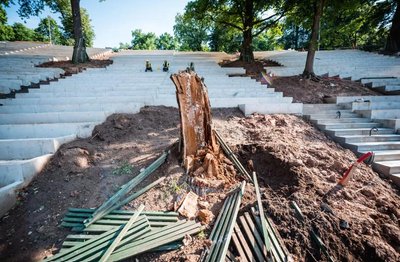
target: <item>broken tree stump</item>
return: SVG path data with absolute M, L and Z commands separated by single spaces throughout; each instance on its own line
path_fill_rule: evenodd
M 176 87 L 176 94 L 179 108 L 181 124 L 181 148 L 183 163 L 187 173 L 196 177 L 198 183 L 208 186 L 216 186 L 216 184 L 210 183 L 210 179 L 218 180 L 224 184 L 234 182 L 235 170 L 232 168 L 227 168 L 228 161 L 223 161 L 226 159 L 217 142 L 216 137 L 212 128 L 212 120 L 211 109 L 206 86 L 198 75 L 193 71 L 187 70 L 171 75 L 171 79 L 174 83 Z

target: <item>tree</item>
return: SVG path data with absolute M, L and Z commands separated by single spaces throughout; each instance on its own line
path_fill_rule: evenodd
M 132 39 L 131 43 L 132 45 L 132 49 L 139 50 L 152 50 L 156 49 L 156 36 L 153 32 L 147 33 L 143 33 L 141 29 L 137 29 L 133 31 L 132 32 Z
M 392 10 L 394 9 L 396 10 L 393 16 L 391 28 L 388 35 L 386 44 L 385 49 L 385 51 L 392 53 L 399 52 L 400 50 L 400 0 L 395 0 L 393 1 L 392 2 Z
M 36 16 L 43 10 L 46 5 L 50 7 L 54 12 L 59 12 L 63 18 L 67 18 L 68 16 L 67 12 L 64 11 L 68 9 L 68 4 L 69 2 L 71 13 L 71 19 L 67 19 L 72 21 L 73 29 L 74 45 L 74 49 L 72 59 L 72 63 L 83 63 L 89 60 L 89 58 L 86 52 L 86 47 L 85 40 L 83 32 L 81 12 L 80 5 L 80 0 L 18 0 L 20 7 L 18 12 L 21 17 L 25 17 Z M 64 28 L 66 26 L 63 24 Z
M 53 44 L 62 44 L 63 41 L 62 34 L 59 27 L 57 23 L 54 19 L 50 17 L 42 18 L 38 26 L 35 30 L 35 31 L 39 38 L 38 40 L 42 41 L 46 41 L 50 42 L 50 39 Z
M 242 41 L 240 51 L 240 60 L 248 62 L 254 61 L 253 46 L 253 38 L 259 35 L 267 29 L 279 21 L 279 20 L 291 5 L 291 1 L 269 0 L 271 1 L 257 0 L 222 0 L 218 1 L 208 0 L 197 0 L 195 1 L 189 2 L 185 9 L 185 13 L 197 19 L 197 20 L 208 19 L 218 24 L 238 30 L 242 35 Z
M 314 12 L 312 28 L 311 37 L 309 43 L 309 47 L 308 49 L 306 62 L 304 71 L 303 72 L 303 76 L 308 77 L 306 78 L 315 77 L 314 68 L 314 63 L 315 53 L 317 49 L 318 45 L 318 39 L 320 24 L 320 20 L 323 13 L 323 9 L 325 4 L 325 0 L 315 0 L 313 4 Z
M 173 28 L 175 37 L 179 44 L 179 49 L 183 51 L 204 51 L 207 39 L 207 27 L 208 29 L 207 23 L 203 20 L 196 19 L 193 17 L 186 14 L 182 15 L 178 13 L 175 17 L 175 24 Z
M 26 27 L 24 24 L 20 23 L 14 23 L 12 27 L 14 35 L 14 37 L 10 40 L 15 41 L 33 41 L 37 39 L 35 31 L 31 29 Z
M 3 6 L 3 5 L 7 6 L 7 3 L 0 2 L 0 41 L 4 41 L 11 40 L 14 38 L 14 32 L 12 27 L 6 24 L 8 19 L 7 16 L 6 12 Z
M 176 41 L 173 36 L 166 32 L 157 37 L 157 38 L 155 42 L 157 50 L 174 50 L 176 47 Z

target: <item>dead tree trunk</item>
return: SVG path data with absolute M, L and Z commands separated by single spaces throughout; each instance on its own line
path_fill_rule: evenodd
M 182 71 L 177 74 L 173 74 L 171 78 L 176 87 L 176 94 L 179 107 L 181 123 L 181 148 L 183 163 L 187 173 L 192 175 L 202 181 L 201 183 L 210 186 L 214 185 L 204 182 L 207 180 L 217 180 L 225 182 L 232 182 L 232 175 L 235 175 L 233 168 L 227 168 L 226 163 L 228 162 L 218 144 L 214 133 L 212 129 L 212 123 L 211 108 L 206 87 L 198 75 L 192 71 Z
M 307 78 L 310 78 L 315 77 L 314 68 L 314 63 L 315 53 L 317 49 L 318 43 L 318 38 L 320 26 L 320 20 L 322 15 L 325 2 L 325 0 L 317 0 L 314 4 L 314 15 L 312 29 L 311 37 L 310 39 L 305 68 L 303 72 L 303 76 Z
M 71 0 L 71 7 L 72 11 L 73 23 L 74 38 L 75 42 L 73 51 L 72 62 L 76 64 L 79 63 L 83 63 L 88 61 L 89 59 L 88 54 L 87 56 L 85 41 L 83 36 L 82 25 L 80 9 L 80 0 Z

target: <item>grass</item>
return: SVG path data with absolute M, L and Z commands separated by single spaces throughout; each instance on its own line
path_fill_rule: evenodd
M 113 170 L 112 174 L 114 175 L 118 175 L 118 176 L 122 175 L 126 175 L 131 174 L 133 170 L 133 166 L 127 162 L 123 162 L 121 166 Z

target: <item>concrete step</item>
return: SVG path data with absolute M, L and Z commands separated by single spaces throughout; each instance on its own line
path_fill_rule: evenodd
M 384 161 L 395 160 L 399 160 L 400 158 L 400 150 L 374 150 L 375 158 L 374 156 L 375 161 Z M 364 154 L 370 151 L 361 151 L 360 154 Z
M 324 124 L 343 123 L 370 123 L 371 121 L 370 119 L 366 118 L 359 117 L 355 118 L 336 118 L 328 119 L 326 118 L 316 119 L 312 117 L 310 121 L 314 124 Z
M 61 98 L 27 98 L 11 99 L 7 99 L 3 101 L 3 105 L 46 105 L 44 104 L 51 105 L 58 105 L 62 104 L 66 105 L 71 104 L 92 104 L 109 103 L 113 102 L 120 103 L 126 102 L 127 103 L 150 103 L 154 99 L 155 93 L 154 95 L 150 94 L 143 96 L 118 96 L 104 97 L 100 96 L 98 97 L 94 96 L 88 97 L 72 97 L 68 99 Z
M 92 111 L 87 111 L 85 112 L 63 112 L 41 113 L 29 113 L 7 114 L 0 114 L 0 124 L 32 124 L 55 123 L 69 123 L 92 122 L 103 122 L 112 112 Z
M 318 124 L 318 127 L 322 130 L 342 129 L 348 129 L 367 128 L 379 127 L 382 125 L 379 123 L 370 122 L 366 123 L 336 123 L 322 124 Z
M 400 187 L 400 173 L 396 174 L 392 174 L 388 176 L 392 181 Z
M 0 187 L 0 218 L 4 215 L 16 204 L 17 200 L 17 195 L 16 190 L 22 187 L 23 182 L 21 181 L 17 181 L 15 182 L 2 187 Z
M 0 140 L 0 160 L 13 160 L 18 159 L 20 160 L 34 158 L 42 155 L 51 154 L 55 153 L 60 146 L 64 143 L 68 143 L 76 138 L 76 134 L 67 136 L 52 138 L 14 139 L 6 139 Z
M 371 136 L 365 135 L 367 136 L 353 135 L 342 136 L 336 137 L 336 139 L 335 140 L 340 143 L 349 143 L 368 142 L 381 142 L 396 141 L 400 141 L 400 135 L 395 134 L 379 135 L 374 134 Z
M 331 136 L 336 136 L 355 135 L 369 135 L 371 128 L 333 128 L 335 129 L 324 130 Z M 394 133 L 394 129 L 388 128 L 379 128 L 379 134 L 392 134 Z
M 379 172 L 385 175 L 395 174 L 400 173 L 400 160 L 394 160 L 390 161 L 382 161 L 376 162 L 373 164 L 375 169 Z
M 348 144 L 348 147 L 352 149 L 354 151 L 365 151 L 384 150 L 400 150 L 400 141 L 389 141 L 387 142 L 366 142 L 354 143 Z
M 276 104 L 271 103 L 267 104 L 263 103 L 253 103 L 249 104 L 239 104 L 240 109 L 246 116 L 254 113 L 265 114 L 274 114 L 278 113 L 293 114 L 301 114 L 302 112 L 303 104 L 301 103 L 274 103 Z
M 43 169 L 46 164 L 51 158 L 52 154 L 48 154 L 30 159 L 24 160 L 6 160 L 8 161 L 0 160 L 0 186 L 6 186 L 13 183 L 18 182 L 22 182 L 19 187 L 23 187 L 29 184 L 33 177 Z
M 0 139 L 15 139 L 38 138 L 53 138 L 71 135 L 71 134 L 75 134 L 79 137 L 89 137 L 93 129 L 100 122 L 87 122 L 85 123 L 62 123 L 40 124 L 31 124 L 9 125 L 0 125 Z
M 332 115 L 336 116 L 338 111 L 340 112 L 342 118 L 348 115 L 350 116 L 356 114 L 356 113 L 351 110 L 347 109 L 335 109 L 319 110 L 315 109 L 317 110 L 303 110 L 303 114 L 306 116 L 321 115 Z
M 336 112 L 332 113 L 327 113 L 321 112 L 313 114 L 303 114 L 303 117 L 306 119 L 336 119 L 337 115 Z M 342 112 L 341 110 L 341 118 L 355 118 L 360 117 L 360 115 L 356 113 L 349 111 L 351 112 Z
M 139 112 L 140 108 L 145 105 L 142 103 L 112 103 L 109 102 L 105 103 L 78 104 L 41 105 L 12 105 L 0 106 L 0 113 L 3 114 L 33 113 L 58 112 L 78 112 L 101 111 L 99 112 L 105 111 L 115 113 L 134 113 Z

